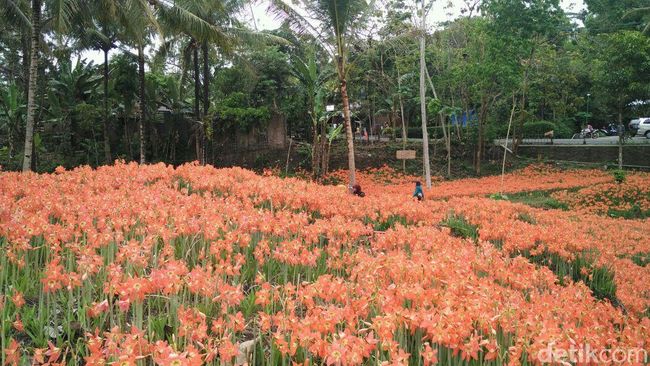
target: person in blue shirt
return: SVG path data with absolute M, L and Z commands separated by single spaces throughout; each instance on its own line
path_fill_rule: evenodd
M 414 183 L 416 184 L 415 191 L 413 195 L 413 197 L 417 197 L 418 201 L 422 201 L 424 197 L 424 196 L 421 184 L 418 180 Z

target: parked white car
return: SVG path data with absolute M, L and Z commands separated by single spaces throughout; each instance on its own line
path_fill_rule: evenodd
M 630 122 L 627 126 L 635 135 L 637 130 L 639 129 L 639 124 L 642 123 L 640 122 L 649 118 L 650 118 L 650 117 L 643 117 L 639 118 L 636 118 L 630 121 Z
M 644 136 L 648 139 L 650 139 L 650 118 L 640 118 L 639 121 L 638 128 L 636 132 L 636 135 L 640 136 Z

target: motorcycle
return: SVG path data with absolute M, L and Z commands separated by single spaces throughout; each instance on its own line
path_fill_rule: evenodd
M 577 139 L 594 138 L 594 139 L 598 137 L 598 134 L 596 130 L 586 128 L 581 131 L 582 132 L 577 133 L 572 136 L 572 139 Z
M 604 136 L 617 136 L 618 134 L 618 129 L 616 125 L 612 123 L 611 123 L 604 128 L 603 128 L 596 130 L 597 133 Z

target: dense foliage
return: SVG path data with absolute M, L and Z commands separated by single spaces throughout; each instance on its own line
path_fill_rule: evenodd
M 0 37 L 0 161 L 4 169 L 19 169 L 25 160 L 27 140 L 33 147 L 31 169 L 50 172 L 57 166 L 98 165 L 120 159 L 178 164 L 193 160 L 218 164 L 220 154 L 246 142 L 262 143 L 269 121 L 275 118 L 285 125 L 286 134 L 311 146 L 313 170 L 322 170 L 331 123 L 341 122 L 342 100 L 337 75 L 346 77 L 353 128 L 392 137 L 401 136 L 402 127 L 411 138 L 421 136 L 418 85 L 418 3 L 404 0 L 382 0 L 369 9 L 360 2 L 333 2 L 346 11 L 345 17 L 322 23 L 332 32 L 316 33 L 307 25 L 296 26 L 296 14 L 278 11 L 284 2 L 274 1 L 272 6 L 285 22 L 273 32 L 255 31 L 243 20 L 248 9 L 244 1 L 213 2 L 201 0 L 165 1 L 134 0 L 82 2 L 67 0 L 24 0 L 3 2 L 0 23 L 5 31 Z M 568 136 L 588 122 L 597 127 L 650 113 L 650 42 L 647 25 L 650 19 L 643 0 L 588 0 L 582 13 L 565 12 L 557 0 L 468 0 L 460 17 L 426 30 L 426 67 L 436 94 L 427 96 L 429 127 L 451 124 L 452 142 L 463 140 L 465 148 L 474 150 L 477 165 L 483 157 L 484 141 L 505 133 L 512 105 L 515 109 L 512 135 L 539 134 L 552 127 L 559 137 Z M 325 1 L 296 3 L 324 19 L 337 12 Z M 83 59 L 93 50 L 106 57 L 99 65 Z M 341 72 L 335 55 L 340 51 L 346 55 Z M 325 110 L 327 103 L 336 105 L 333 119 Z M 35 76 L 35 84 L 30 86 L 30 72 Z M 433 139 L 445 135 L 434 131 Z

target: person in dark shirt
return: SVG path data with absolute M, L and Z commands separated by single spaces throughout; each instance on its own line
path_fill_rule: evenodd
M 417 182 L 415 182 L 416 185 L 413 197 L 417 197 L 418 201 L 422 201 L 424 197 L 424 196 L 421 184 L 418 180 Z
M 360 185 L 359 184 L 355 184 L 352 188 L 352 193 L 360 197 L 364 197 L 365 195 L 365 194 L 362 190 Z

